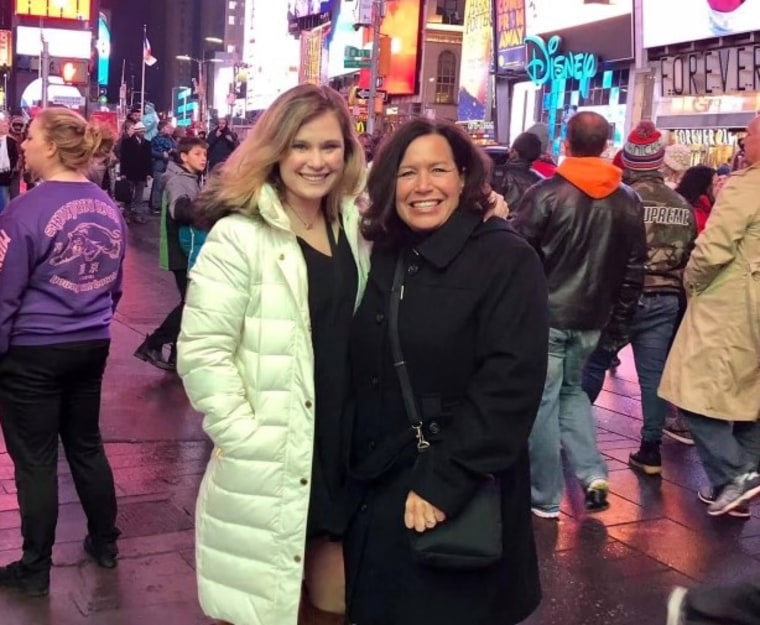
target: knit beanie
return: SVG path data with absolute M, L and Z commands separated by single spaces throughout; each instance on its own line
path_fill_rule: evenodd
M 663 165 L 665 152 L 665 147 L 661 139 L 662 135 L 652 122 L 648 120 L 642 120 L 631 132 L 623 148 L 622 161 L 626 168 L 635 171 L 657 170 Z
M 688 146 L 681 144 L 671 144 L 665 149 L 664 164 L 666 166 L 675 172 L 681 173 L 687 170 L 691 165 L 691 158 L 692 154 L 690 149 Z

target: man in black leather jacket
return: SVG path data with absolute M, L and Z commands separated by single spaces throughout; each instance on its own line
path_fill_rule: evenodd
M 500 167 L 495 168 L 494 175 L 494 191 L 503 195 L 508 206 L 515 207 L 527 189 L 537 182 L 546 179 L 532 168 L 532 164 L 541 154 L 541 141 L 536 135 L 529 133 L 522 133 L 513 141 L 509 161 Z
M 609 134 L 609 125 L 603 117 L 593 112 L 580 112 L 568 122 L 565 150 L 568 155 L 552 178 L 539 182 L 528 190 L 513 212 L 513 225 L 537 250 L 543 261 L 549 289 L 550 329 L 548 373 L 542 401 L 530 439 L 533 511 L 541 518 L 558 518 L 563 486 L 560 448 L 564 449 L 571 467 L 585 490 L 587 511 L 594 512 L 608 508 L 608 469 L 596 445 L 595 428 L 589 400 L 581 385 L 584 362 L 598 344 L 612 352 L 626 344 L 630 320 L 642 290 L 647 249 L 642 206 L 637 194 L 622 183 L 622 171 L 602 158 Z

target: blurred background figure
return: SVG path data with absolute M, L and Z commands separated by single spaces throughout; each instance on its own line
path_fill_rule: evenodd
M 666 184 L 675 190 L 683 174 L 691 165 L 691 151 L 687 146 L 680 144 L 670 144 L 665 149 L 665 153 L 661 170 Z
M 697 222 L 697 229 L 699 235 L 704 229 L 715 201 L 714 192 L 714 184 L 716 176 L 716 170 L 706 165 L 696 165 L 685 171 L 675 190 L 688 201 L 694 209 Z
M 208 140 L 208 163 L 209 171 L 213 171 L 216 166 L 226 161 L 239 144 L 238 136 L 229 128 L 227 118 L 219 118 L 217 126 L 212 130 Z

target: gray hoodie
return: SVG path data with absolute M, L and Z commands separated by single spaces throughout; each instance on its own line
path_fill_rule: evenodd
M 186 205 L 190 204 L 186 201 L 180 203 L 180 210 L 177 210 L 177 202 L 183 197 L 190 201 L 194 200 L 200 191 L 201 187 L 201 180 L 199 175 L 192 173 L 178 164 L 172 161 L 167 165 L 167 170 L 162 179 L 165 191 L 167 195 L 168 211 L 171 218 L 181 223 L 186 223 L 190 220 L 190 216 L 186 214 L 182 208 Z

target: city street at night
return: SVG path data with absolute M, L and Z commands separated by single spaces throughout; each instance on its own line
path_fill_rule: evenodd
M 148 224 L 133 228 L 127 257 L 125 295 L 113 327 L 113 343 L 104 388 L 102 422 L 107 451 L 114 469 L 119 503 L 120 556 L 118 569 L 100 569 L 81 549 L 86 524 L 65 463 L 60 463 L 60 512 L 49 598 L 31 599 L 9 590 L 0 591 L 1 625 L 200 625 L 210 623 L 198 607 L 194 572 L 193 513 L 195 499 L 210 447 L 201 429 L 199 416 L 189 407 L 178 377 L 163 373 L 131 356 L 144 334 L 155 326 L 175 303 L 171 276 L 157 268 L 158 221 L 154 218 Z M 596 408 L 600 447 L 611 469 L 611 509 L 598 515 L 586 515 L 580 488 L 564 501 L 560 522 L 534 519 L 544 593 L 543 603 L 528 625 L 664 625 L 666 595 L 674 585 L 693 585 L 697 580 L 730 581 L 760 573 L 760 508 L 754 507 L 751 520 L 707 516 L 695 493 L 705 480 L 694 449 L 668 440 L 663 445 L 664 478 L 638 477 L 626 464 L 629 453 L 638 447 L 641 410 L 632 358 L 626 350 L 616 374 L 609 379 Z M 11 461 L 4 452 L 0 455 L 0 563 L 17 557 L 21 540 Z

